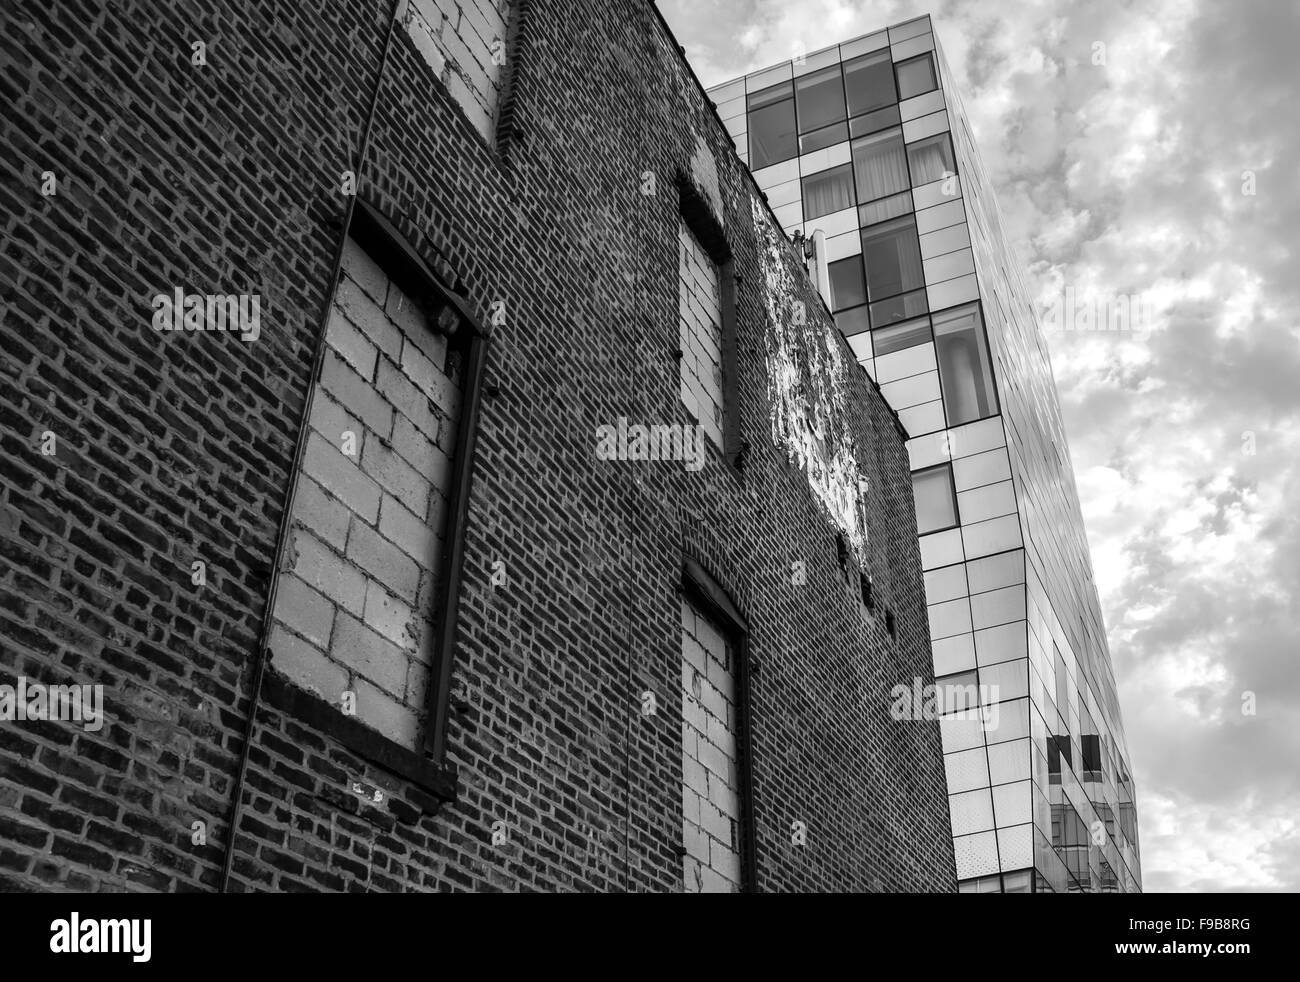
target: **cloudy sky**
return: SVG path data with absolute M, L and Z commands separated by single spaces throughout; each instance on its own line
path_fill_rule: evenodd
M 661 8 L 705 86 L 929 12 L 958 83 L 1007 225 L 1041 309 L 1072 287 L 1076 296 L 1100 301 L 1139 296 L 1149 303 L 1155 330 L 1145 335 L 1055 333 L 1050 341 L 1137 781 L 1146 890 L 1300 890 L 1300 376 L 1300 263 L 1293 247 L 1300 222 L 1300 126 L 1296 126 L 1300 2 L 1292 0 L 1043 0 L 1036 2 L 773 0 L 659 0 Z

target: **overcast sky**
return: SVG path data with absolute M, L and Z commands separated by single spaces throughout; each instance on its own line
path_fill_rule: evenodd
M 1024 3 L 800 0 L 659 0 L 661 8 L 706 86 L 894 23 L 929 12 L 962 92 L 975 137 L 1038 306 L 1070 289 L 1096 300 L 1141 295 L 1152 303 L 1157 331 L 1145 335 L 1055 333 L 1050 346 L 1101 595 L 1137 787 L 1146 890 L 1300 890 L 1300 327 L 1300 267 L 1293 247 L 1300 222 L 1300 126 L 1296 124 L 1300 66 L 1300 2 L 1293 0 L 1058 0 Z M 1247 693 L 1254 693 L 1256 715 L 1242 712 Z

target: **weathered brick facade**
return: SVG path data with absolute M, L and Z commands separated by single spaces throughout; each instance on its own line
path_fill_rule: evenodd
M 747 622 L 753 885 L 763 890 L 955 888 L 937 723 L 897 723 L 887 715 L 892 685 L 933 678 L 907 460 L 897 422 L 851 356 L 788 248 L 760 233 L 753 185 L 656 11 L 641 0 L 518 3 L 490 140 L 404 28 L 387 4 L 282 0 L 261 4 L 22 2 L 0 14 L 0 84 L 4 95 L 0 347 L 0 681 L 103 684 L 106 722 L 97 732 L 69 722 L 0 722 L 0 889 L 217 890 L 233 838 L 232 890 L 683 890 L 683 562 L 703 568 Z M 339 182 L 351 170 L 361 192 L 491 327 L 469 500 L 444 771 L 398 766 L 401 733 L 388 751 L 330 723 L 273 658 L 260 689 L 255 668 L 265 632 L 276 651 L 267 601 L 277 574 L 330 598 L 333 631 L 379 628 L 365 583 L 315 580 L 360 527 L 400 545 L 384 518 L 390 498 L 417 518 L 422 480 L 436 490 L 436 462 L 398 454 L 393 429 L 370 457 L 330 459 L 307 438 L 294 509 L 318 558 L 278 544 L 300 436 L 338 423 L 303 419 L 348 201 Z M 703 202 L 735 276 L 727 386 L 737 445 L 708 447 L 705 465 L 597 458 L 595 431 L 619 420 L 692 424 L 680 395 L 678 226 L 691 201 Z M 382 414 L 396 402 L 340 395 L 353 374 L 377 392 L 403 368 L 402 348 L 377 353 L 340 327 L 323 354 L 320 413 Z M 260 296 L 260 335 L 154 331 L 149 298 L 174 290 Z M 281 608 L 297 639 L 324 634 L 322 616 Z M 327 666 L 358 652 L 332 635 L 314 641 Z M 362 468 L 351 492 L 323 489 L 344 463 Z M 409 412 L 438 414 L 428 386 Z M 246 771 L 238 792 L 246 725 L 255 710 Z M 870 577 L 873 609 L 863 606 L 858 567 Z M 398 627 L 388 641 L 418 662 Z M 862 510 L 850 524 L 832 501 Z

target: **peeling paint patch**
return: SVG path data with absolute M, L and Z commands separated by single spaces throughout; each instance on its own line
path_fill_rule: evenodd
M 813 492 L 832 522 L 845 536 L 859 558 L 865 554 L 867 527 L 862 489 L 866 480 L 858 466 L 849 405 L 848 370 L 838 332 L 810 316 L 801 306 L 795 261 L 782 234 L 774 228 L 761 201 L 751 195 L 751 208 L 757 235 L 766 323 L 764 343 L 773 442 L 802 468 Z

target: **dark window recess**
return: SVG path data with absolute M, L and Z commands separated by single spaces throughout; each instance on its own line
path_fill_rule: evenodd
M 849 117 L 857 116 L 897 102 L 894 73 L 889 49 L 882 49 L 844 63 L 844 77 Z
M 749 167 L 753 171 L 796 157 L 798 153 L 795 110 L 792 82 L 785 82 L 748 96 L 748 124 L 750 151 Z
M 1081 739 L 1082 768 L 1092 780 L 1099 780 L 1102 767 L 1102 758 L 1099 734 L 1085 734 Z
M 904 100 L 934 90 L 938 86 L 932 54 L 927 52 L 919 56 L 899 63 L 895 67 L 897 78 L 899 99 Z
M 896 640 L 897 635 L 896 628 L 896 622 L 894 614 L 892 610 L 887 610 L 885 619 L 887 631 L 892 639 Z
M 800 77 L 794 81 L 796 103 L 800 133 L 810 132 L 846 119 L 845 97 L 840 64 L 836 64 Z
M 828 267 L 832 297 L 832 310 L 839 311 L 861 305 L 867 300 L 861 256 L 856 255 L 830 263 Z
M 861 601 L 863 605 L 869 613 L 874 613 L 875 609 L 875 601 L 871 577 L 863 572 L 860 578 Z

